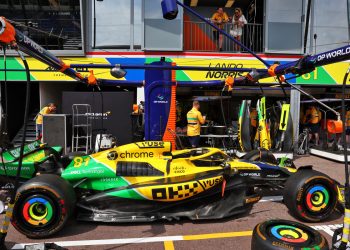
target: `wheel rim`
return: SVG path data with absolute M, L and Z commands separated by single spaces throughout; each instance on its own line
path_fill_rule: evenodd
M 299 244 L 307 242 L 310 238 L 307 232 L 306 232 L 300 228 L 294 226 L 288 225 L 275 225 L 270 228 L 270 232 L 272 236 L 273 236 L 281 241 L 284 241 L 290 243 Z
M 26 223 L 30 224 L 29 225 L 37 227 L 38 226 L 44 226 L 50 223 L 52 220 L 54 212 L 54 207 L 51 200 L 45 197 L 29 197 L 26 201 L 23 207 L 22 211 L 22 215 Z
M 328 209 L 330 204 L 330 191 L 324 185 L 316 184 L 318 185 L 314 185 L 307 189 L 306 194 L 306 207 L 310 212 L 315 213 L 319 213 L 324 211 Z

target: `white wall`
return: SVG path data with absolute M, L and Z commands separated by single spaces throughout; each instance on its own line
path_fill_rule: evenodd
M 347 5 L 347 0 L 334 0 L 330 1 L 318 0 L 313 0 L 313 5 L 312 12 L 310 20 L 310 33 L 308 39 L 309 49 L 309 53 L 320 53 L 329 50 L 335 49 L 349 44 L 343 42 L 349 42 L 349 25 Z M 316 50 L 315 49 L 315 42 L 313 36 L 317 33 Z

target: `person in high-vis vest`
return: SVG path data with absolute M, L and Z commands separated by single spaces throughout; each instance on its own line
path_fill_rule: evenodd
M 42 136 L 42 129 L 43 119 L 43 115 L 51 114 L 56 112 L 56 105 L 53 103 L 49 103 L 48 105 L 41 109 L 41 111 L 37 114 L 35 118 L 36 124 L 36 136 L 38 140 L 40 140 Z
M 193 103 L 193 107 L 187 114 L 187 135 L 192 148 L 196 148 L 199 146 L 200 138 L 200 130 L 201 124 L 205 124 L 206 117 L 202 115 L 200 111 L 199 112 L 200 106 L 200 105 L 198 101 L 194 101 Z
M 319 137 L 320 123 L 322 116 L 321 112 L 317 106 L 311 105 L 307 110 L 305 114 L 305 124 L 307 124 L 307 127 L 310 129 L 309 140 L 311 140 L 313 135 L 314 135 L 315 139 L 315 144 L 316 146 L 319 145 Z

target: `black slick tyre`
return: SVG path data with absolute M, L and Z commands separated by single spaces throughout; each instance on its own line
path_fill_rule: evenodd
M 328 218 L 334 211 L 337 205 L 337 189 L 335 181 L 326 175 L 317 171 L 310 169 L 302 169 L 289 177 L 286 182 L 283 195 L 284 202 L 292 215 L 301 220 L 309 222 L 319 222 Z
M 324 236 L 315 230 L 307 226 L 300 223 L 286 220 L 269 220 L 259 224 L 254 227 L 251 243 L 251 250 L 267 250 L 290 249 L 296 250 L 307 249 L 311 249 L 328 250 L 329 248 L 328 243 Z
M 19 232 L 30 238 L 43 238 L 51 236 L 62 229 L 74 210 L 76 198 L 73 187 L 66 181 L 57 175 L 47 174 L 42 174 L 26 182 L 18 189 L 14 209 L 13 211 L 12 224 Z

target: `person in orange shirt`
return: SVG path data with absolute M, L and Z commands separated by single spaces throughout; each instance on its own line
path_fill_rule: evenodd
M 309 140 L 311 140 L 313 135 L 314 135 L 315 139 L 315 145 L 318 146 L 319 144 L 319 137 L 320 123 L 322 116 L 321 112 L 318 107 L 314 106 L 315 105 L 310 105 L 308 109 L 306 111 L 304 118 L 304 124 L 310 129 Z
M 224 28 L 225 22 L 226 24 L 229 20 L 229 18 L 228 16 L 223 10 L 223 8 L 219 7 L 216 12 L 212 15 L 211 20 L 219 29 L 223 30 Z M 219 41 L 218 46 L 218 50 L 221 51 L 222 51 L 223 39 L 223 35 L 216 30 L 213 30 L 214 39 L 215 41 Z

